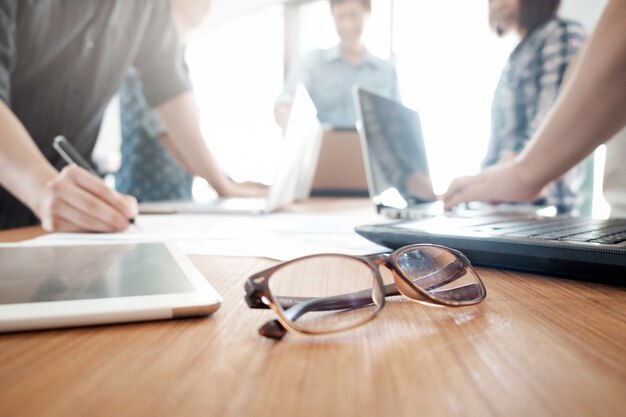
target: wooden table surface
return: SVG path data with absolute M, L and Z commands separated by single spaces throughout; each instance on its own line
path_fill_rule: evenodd
M 266 259 L 202 256 L 191 256 L 194 263 L 225 299 L 221 309 L 209 318 L 191 319 L 0 335 L 0 417 L 37 416 L 430 416 L 434 415 L 477 416 L 626 416 L 626 289 L 519 273 L 478 268 L 489 292 L 483 304 L 460 309 L 428 307 L 398 298 L 391 299 L 376 320 L 355 330 L 324 337 L 308 337 L 289 334 L 279 343 L 259 337 L 256 329 L 272 316 L 271 311 L 249 310 L 244 300 L 243 284 L 249 275 L 275 262 Z M 37 228 L 0 233 L 0 241 L 16 240 L 42 233 Z M 327 203 L 326 209 L 346 209 L 345 205 Z

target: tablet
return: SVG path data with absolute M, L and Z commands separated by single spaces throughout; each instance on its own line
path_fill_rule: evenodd
M 223 300 L 191 262 L 174 245 L 162 242 L 142 243 L 99 243 L 75 245 L 35 246 L 0 245 L 0 332 L 16 331 L 165 319 L 193 316 L 205 316 L 217 310 Z

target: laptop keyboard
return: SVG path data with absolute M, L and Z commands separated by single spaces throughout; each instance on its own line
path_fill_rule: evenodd
M 555 240 L 598 243 L 603 244 L 618 244 L 626 241 L 626 219 L 611 219 L 605 220 L 585 218 L 568 218 L 562 219 L 550 219 L 530 220 L 493 223 L 471 228 L 477 231 L 513 237 L 525 237 Z

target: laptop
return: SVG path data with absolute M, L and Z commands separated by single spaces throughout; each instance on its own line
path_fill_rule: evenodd
M 394 217 L 406 219 L 397 223 L 357 227 L 356 232 L 375 243 L 394 249 L 408 244 L 430 243 L 448 246 L 464 252 L 473 263 L 479 265 L 626 285 L 626 219 L 613 219 L 605 220 L 562 216 L 550 217 L 540 216 L 532 205 L 509 206 L 505 209 L 489 213 L 482 210 L 462 210 L 444 214 L 432 201 L 428 165 L 418 113 L 394 101 L 359 88 L 355 90 L 359 128 L 365 156 L 370 195 L 379 212 Z M 412 185 L 412 175 L 419 179 Z
M 139 213 L 144 214 L 193 213 L 222 214 L 266 214 L 279 210 L 295 201 L 309 196 L 313 180 L 315 156 L 319 151 L 323 131 L 317 117 L 317 110 L 304 85 L 298 84 L 285 134 L 281 140 L 280 155 L 274 181 L 269 188 L 267 198 L 257 198 L 237 197 L 217 198 L 207 202 L 187 201 L 176 201 L 148 202 L 139 204 Z
M 161 242 L 145 242 L 141 243 L 92 243 L 53 245 L 0 244 L 0 332 L 6 332 L 166 319 L 209 315 L 218 309 L 222 301 L 221 297 L 189 260 L 174 245 Z
M 428 217 L 444 214 L 443 203 L 437 199 L 433 189 L 427 153 L 422 132 L 419 113 L 393 100 L 357 86 L 355 90 L 355 103 L 357 115 L 357 129 L 362 142 L 369 193 L 379 213 L 391 218 L 403 218 L 408 219 Z M 457 214 L 467 216 L 488 213 L 533 213 L 546 208 L 539 200 L 538 204 L 521 203 L 503 204 L 497 206 L 476 202 L 454 209 Z
M 360 138 L 356 128 L 328 128 L 324 131 L 311 192 L 312 196 L 350 196 L 359 197 L 368 196 L 368 187 Z
M 423 139 L 419 114 L 397 102 L 357 86 L 355 90 L 355 102 L 357 117 L 357 128 L 361 138 L 369 193 L 379 213 L 389 217 L 410 218 L 438 215 L 443 213 L 443 204 L 437 201 L 432 185 L 426 151 Z

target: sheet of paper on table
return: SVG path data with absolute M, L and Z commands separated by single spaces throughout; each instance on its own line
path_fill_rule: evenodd
M 252 216 L 179 214 L 173 215 L 151 215 L 139 216 L 136 220 L 136 224 L 123 233 L 102 234 L 88 233 L 59 233 L 49 234 L 26 242 L 23 244 L 65 244 L 110 241 L 174 241 L 188 255 L 198 254 L 207 255 L 265 257 L 278 260 L 284 260 L 317 253 L 340 253 L 358 255 L 380 252 L 386 249 L 361 237 L 354 232 L 354 227 L 358 225 L 384 222 L 386 220 L 374 214 L 365 218 L 342 214 L 302 214 L 278 213 L 264 216 Z

